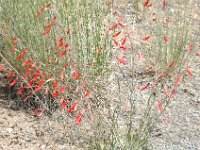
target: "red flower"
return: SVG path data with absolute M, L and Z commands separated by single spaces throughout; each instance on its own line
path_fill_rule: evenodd
M 119 47 L 125 51 L 130 49 L 129 48 L 125 46 L 121 46 Z
M 6 68 L 3 64 L 0 68 L 0 71 L 4 71 Z
M 76 71 L 75 73 L 74 71 L 73 78 L 75 80 L 80 78 L 80 74 Z
M 167 8 L 166 7 L 166 0 L 164 0 L 163 3 L 163 9 Z
M 50 29 L 45 31 L 44 30 L 43 35 L 46 35 L 50 33 L 52 31 Z
M 168 43 L 167 42 L 170 40 L 166 37 L 164 37 L 164 42 Z
M 123 64 L 124 66 L 127 62 L 127 61 L 125 57 L 127 56 L 123 55 L 122 58 L 120 58 L 116 57 L 116 58 L 118 62 Z
M 172 61 L 169 66 L 169 67 L 173 67 L 175 65 L 175 61 Z
M 14 74 L 16 72 L 13 71 L 6 76 L 7 79 L 11 78 Z
M 180 84 L 181 76 L 179 73 L 176 81 L 176 85 Z
M 59 82 L 57 81 L 55 81 L 53 85 L 53 88 L 57 87 L 57 86 Z
M 43 108 L 40 113 L 41 114 L 37 115 L 37 118 L 39 118 L 44 114 L 45 110 L 44 108 Z
M 158 107 L 161 113 L 163 110 L 162 104 L 160 100 L 158 100 Z
M 119 44 L 115 39 L 114 42 L 117 47 Z
M 200 57 L 200 53 L 196 53 L 196 56 Z
M 123 28 L 127 27 L 121 23 L 118 24 Z
M 189 48 L 190 52 L 194 51 L 193 50 L 193 45 L 191 44 L 190 43 Z
M 127 39 L 127 37 L 123 37 L 125 38 L 123 39 L 121 45 L 124 45 Z
M 67 52 L 65 49 L 60 55 L 59 58 L 61 58 L 65 56 Z
M 166 19 L 165 22 L 170 23 L 168 22 L 172 22 L 172 20 L 168 19 Z
M 77 103 L 75 101 L 69 109 L 68 108 L 66 112 L 69 113 L 73 111 L 73 109 L 74 111 L 77 106 Z
M 82 121 L 83 115 L 84 114 L 79 113 L 78 114 L 76 117 L 75 121 L 79 126 Z
M 24 66 L 31 63 L 31 60 L 25 60 L 22 64 L 21 66 Z
M 143 91 L 148 88 L 149 84 L 144 85 L 141 89 L 141 91 Z
M 145 2 L 144 7 L 151 7 L 152 5 L 152 3 L 149 3 L 149 0 L 145 0 L 147 1 Z
M 41 15 L 41 13 L 37 13 L 36 16 L 36 17 L 40 17 Z
M 90 92 L 90 90 L 87 90 L 84 95 L 83 97 L 84 101 L 88 96 Z
M 163 91 L 164 89 L 164 95 L 165 93 L 166 97 L 169 97 L 169 95 L 167 90 L 164 86 Z
M 113 30 L 117 28 L 117 24 L 113 25 L 113 26 L 109 28 L 109 30 Z
M 116 33 L 111 37 L 116 37 L 122 32 L 120 31 Z
M 10 87 L 14 86 L 18 79 L 19 78 L 15 78 L 9 86 Z
M 146 36 L 142 39 L 145 41 L 149 40 L 150 36 Z
M 24 90 L 23 86 L 22 88 L 19 89 L 17 93 L 17 95 L 22 95 L 22 93 Z
M 51 22 L 51 23 L 43 27 L 47 28 L 50 28 L 55 25 L 55 22 Z
M 190 75 L 188 76 L 193 76 L 193 75 L 190 69 L 189 68 L 188 63 L 186 66 L 188 74 Z
M 63 103 L 60 109 L 62 110 L 67 106 L 68 102 L 67 101 Z
M 57 48 L 61 48 L 63 45 L 63 38 L 60 38 L 59 41 L 59 46 L 58 44 Z
M 34 90 L 34 94 L 35 93 L 42 89 L 44 82 L 44 80 L 42 78 L 39 82 L 38 87 Z
M 20 55 L 15 59 L 18 60 L 19 60 L 23 58 L 26 53 L 27 48 L 25 48 L 24 50 L 23 48 L 21 55 Z
M 35 111 L 32 112 L 32 115 L 36 115 L 37 114 L 39 109 L 37 108 L 36 107 Z
M 56 90 L 55 89 L 52 93 L 52 96 L 53 98 L 58 96 L 59 94 L 60 93 Z

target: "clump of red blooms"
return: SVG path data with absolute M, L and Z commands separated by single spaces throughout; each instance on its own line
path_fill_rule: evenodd
M 111 35 L 113 39 L 114 47 L 118 49 L 121 53 L 121 55 L 116 57 L 117 62 L 124 65 L 128 63 L 126 53 L 126 51 L 130 50 L 130 48 L 126 43 L 128 39 L 128 31 L 127 27 L 123 21 L 123 16 L 116 16 L 119 14 L 115 11 L 114 16 L 116 19 L 115 24 L 111 25 L 109 28 L 109 32 L 110 32 L 114 33 Z M 140 89 L 140 91 L 144 91 L 148 89 L 151 91 L 154 91 L 150 89 L 157 89 L 157 91 L 159 91 L 164 94 L 164 95 L 168 101 L 172 98 L 175 98 L 176 93 L 178 85 L 181 83 L 182 77 L 184 72 L 182 70 L 177 72 L 177 77 L 172 71 L 172 75 L 175 79 L 174 83 L 174 87 L 170 86 L 164 86 L 160 87 L 163 89 L 159 90 L 158 89 L 160 88 L 155 86 L 159 84 L 157 84 L 159 79 L 153 81 L 153 82 L 149 81 L 148 83 L 143 85 Z M 191 78 L 193 74 L 189 67 L 187 58 L 188 54 L 191 54 L 194 56 L 198 56 L 199 58 L 200 54 L 199 53 L 193 54 L 192 53 L 193 49 L 193 46 L 191 42 L 189 45 L 188 51 L 185 52 L 185 55 L 182 61 L 184 61 L 185 62 L 186 72 Z M 159 109 L 160 113 L 164 111 L 163 103 L 166 104 L 166 102 L 164 101 L 158 100 L 157 104 Z M 148 9 L 153 6 L 153 4 L 150 0 L 146 0 L 144 4 L 144 8 Z M 142 40 L 145 42 L 150 41 L 153 37 L 150 35 L 145 35 Z M 175 67 L 177 62 L 174 60 L 168 65 L 168 69 L 173 68 Z M 166 0 L 163 0 L 162 7 L 164 12 L 166 10 L 168 5 Z M 170 42 L 170 39 L 165 35 L 163 35 L 163 42 L 166 44 Z M 166 78 L 170 75 L 166 72 L 161 72 L 161 77 L 164 79 L 168 79 Z M 144 57 L 144 56 L 141 52 L 141 51 L 137 49 L 137 54 L 139 59 L 145 58 Z M 172 23 L 172 19 L 166 19 L 162 21 L 167 24 Z M 146 72 L 151 72 L 153 68 L 153 66 L 149 66 L 146 70 Z M 156 16 L 154 12 L 153 15 L 153 22 L 156 22 Z M 126 108 L 128 111 L 127 104 L 125 104 Z M 163 119 L 166 124 L 166 119 L 167 118 Z M 136 90 L 139 88 L 135 88 L 132 90 Z
M 37 61 L 27 55 L 29 53 L 30 49 L 26 47 L 21 50 L 21 52 L 16 51 L 16 47 L 19 39 L 16 37 L 12 38 L 12 46 L 11 50 L 17 57 L 14 59 L 19 62 L 21 68 L 18 70 L 25 70 L 25 73 L 21 76 L 15 72 L 17 70 L 12 70 L 7 74 L 6 78 L 12 80 L 8 87 L 12 87 L 17 84 L 19 90 L 15 93 L 22 97 L 22 102 L 27 103 L 30 99 L 36 97 L 40 92 L 49 96 L 53 99 L 57 101 L 57 99 L 61 110 L 65 110 L 69 115 L 73 112 L 73 114 L 77 114 L 75 118 L 75 123 L 80 124 L 82 121 L 84 116 L 88 115 L 89 118 L 93 118 L 92 114 L 90 111 L 91 108 L 88 98 L 91 92 L 87 85 L 87 75 L 78 65 L 74 65 L 76 61 L 74 56 L 68 51 L 72 51 L 66 37 L 70 34 L 70 29 L 66 29 L 66 31 L 63 36 L 59 38 L 55 37 L 58 43 L 54 50 L 55 54 L 54 56 L 48 56 L 48 66 L 45 68 L 41 65 L 39 60 L 37 58 Z M 48 38 L 51 40 L 49 35 L 53 29 L 57 24 L 57 16 L 53 16 L 52 21 L 48 24 L 44 26 L 44 30 L 41 34 L 44 38 Z M 31 113 L 38 118 L 42 117 L 47 109 L 46 106 L 40 106 Z M 44 9 L 51 9 L 52 5 L 53 4 L 49 4 L 42 7 L 35 17 L 38 18 L 45 16 Z M 68 90 L 72 91 L 76 94 L 79 94 L 81 98 L 77 99 L 73 99 L 69 101 L 69 97 L 67 96 Z M 73 80 L 70 82 L 76 83 L 76 89 L 68 89 L 72 86 L 67 86 L 65 81 L 69 80 Z M 82 102 L 80 101 L 84 101 L 89 107 L 80 111 Z M 0 71 L 4 71 L 7 69 L 4 65 L 0 66 Z M 56 71 L 56 65 L 60 67 L 60 66 L 64 66 Z M 60 59 L 65 60 L 63 61 L 58 61 Z M 68 72 L 70 67 L 71 72 Z M 50 69 L 50 71 L 47 70 Z

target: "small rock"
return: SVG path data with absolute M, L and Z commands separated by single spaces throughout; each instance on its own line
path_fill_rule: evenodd
M 5 131 L 9 133 L 10 133 L 14 130 L 11 128 L 6 128 Z

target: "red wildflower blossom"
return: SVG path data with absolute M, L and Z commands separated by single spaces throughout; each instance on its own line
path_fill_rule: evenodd
M 52 93 L 52 96 L 53 98 L 58 96 L 59 94 L 60 93 L 56 90 L 55 89 Z
M 34 93 L 35 93 L 42 89 L 44 82 L 44 80 L 42 78 L 39 82 L 38 86 L 37 87 L 36 89 L 35 87 Z
M 50 33 L 52 31 L 50 29 L 45 31 L 44 30 L 43 35 L 46 35 Z
M 116 37 L 123 31 L 118 31 L 120 32 L 115 33 L 112 37 Z
M 57 87 L 57 86 L 59 82 L 57 81 L 55 81 L 53 85 L 53 88 Z
M 24 50 L 23 48 L 21 55 L 20 55 L 15 59 L 18 60 L 19 60 L 23 58 L 26 53 L 27 48 L 25 48 Z
M 0 68 L 0 71 L 4 71 L 6 68 L 3 64 Z
M 37 13 L 36 16 L 37 18 L 41 16 L 41 13 Z
M 121 45 L 124 45 L 127 39 L 126 35 L 122 41 Z
M 19 78 L 15 78 L 9 86 L 10 87 L 14 86 L 18 79 Z
M 142 53 L 140 51 L 139 49 L 137 54 L 139 59 L 140 59 L 144 58 L 144 54 L 143 56 Z
M 122 58 L 120 58 L 116 57 L 116 58 L 118 62 L 123 64 L 124 66 L 127 62 L 127 61 L 125 57 L 127 56 L 123 55 Z
M 152 71 L 152 67 L 151 66 L 147 68 L 146 67 L 146 72 L 148 72 Z
M 193 76 L 193 75 L 190 69 L 189 68 L 188 63 L 186 66 L 187 71 L 189 75 L 189 76 Z
M 148 88 L 149 84 L 144 85 L 141 89 L 141 91 L 143 91 Z
M 92 104 L 88 103 L 87 108 L 89 111 L 91 109 L 91 105 Z
M 60 74 L 60 78 L 62 82 L 64 79 L 64 72 L 63 70 Z
M 117 47 L 119 44 L 115 39 L 114 42 Z
M 175 87 L 172 91 L 171 95 L 174 99 L 176 93 L 176 89 Z
M 167 8 L 166 7 L 166 0 L 164 0 L 163 3 L 163 9 Z
M 17 95 L 22 95 L 22 94 L 24 90 L 24 88 L 23 87 L 19 89 L 17 93 Z
M 179 73 L 178 76 L 176 80 L 176 85 L 180 84 L 181 76 Z
M 80 78 L 80 75 L 77 71 L 73 73 L 73 79 L 75 80 Z
M 45 110 L 44 108 L 43 108 L 40 113 L 41 114 L 37 115 L 37 118 L 39 118 L 44 114 Z
M 65 49 L 60 55 L 59 58 L 61 58 L 65 56 L 67 52 Z
M 45 7 L 44 5 L 43 7 L 39 10 L 44 11 Z
M 59 103 L 62 104 L 64 102 L 65 98 L 64 97 L 62 98 L 61 99 Z
M 60 109 L 62 110 L 67 106 L 68 102 L 67 101 L 63 103 Z
M 51 22 L 51 23 L 43 27 L 47 28 L 50 28 L 55 25 L 55 22 Z
M 85 101 L 88 96 L 90 92 L 90 90 L 87 90 L 84 95 L 83 98 Z
M 190 52 L 194 51 L 193 50 L 193 45 L 191 44 L 190 43 L 189 48 Z
M 63 95 L 65 91 L 65 87 L 64 84 L 61 88 L 61 93 L 63 93 Z
M 125 50 L 123 51 L 129 50 L 129 48 L 125 46 L 121 46 L 118 48 Z
M 123 28 L 127 27 L 123 24 L 121 23 L 120 23 L 118 24 Z
M 122 21 L 123 20 L 123 16 L 120 16 L 117 20 L 118 23 Z
M 75 101 L 69 109 L 68 108 L 66 112 L 69 113 L 73 111 L 74 111 L 77 106 L 77 103 Z
M 168 43 L 167 42 L 170 40 L 166 37 L 164 37 L 164 42 Z
M 33 116 L 37 114 L 39 110 L 37 107 L 32 113 Z
M 173 67 L 175 65 L 175 61 L 172 61 L 169 66 L 169 67 Z
M 144 7 L 151 7 L 152 5 L 152 3 L 149 3 L 149 0 L 145 0 L 147 1 L 145 2 Z
M 163 91 L 164 89 L 164 95 L 165 93 L 166 97 L 169 97 L 169 95 L 167 90 L 164 86 Z
M 170 23 L 168 22 L 172 22 L 172 20 L 168 19 L 166 19 L 165 22 Z
M 33 61 L 29 60 L 25 60 L 22 64 L 21 66 L 24 66 L 31 63 Z
M 23 99 L 23 102 L 25 102 L 30 98 L 32 97 L 30 95 L 26 97 Z
M 75 121 L 79 126 L 82 121 L 83 115 L 80 113 L 79 112 L 75 119 Z
M 6 77 L 7 79 L 11 78 L 14 74 L 16 72 L 13 71 L 9 73 Z
M 160 112 L 164 111 L 163 110 L 162 104 L 160 100 L 158 100 L 158 107 Z
M 23 76 L 24 79 L 29 75 L 30 71 L 29 69 Z
M 63 38 L 60 38 L 59 41 L 59 45 L 56 47 L 59 48 L 63 47 Z
M 109 28 L 109 30 L 113 30 L 117 28 L 118 24 L 117 24 L 113 25 L 113 26 Z
M 151 85 L 152 89 L 157 83 L 155 80 Z
M 150 36 L 146 36 L 142 39 L 145 41 L 149 40 L 150 38 Z

